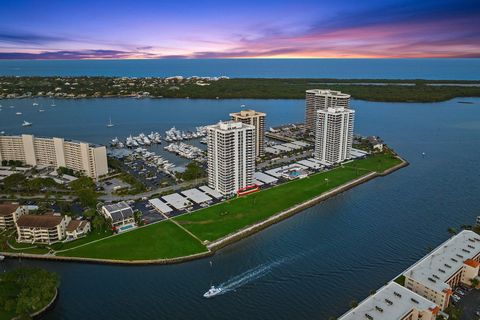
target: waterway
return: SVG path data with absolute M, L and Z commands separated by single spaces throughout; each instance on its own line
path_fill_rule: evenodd
M 352 105 L 357 110 L 355 130 L 359 134 L 378 135 L 410 162 L 409 166 L 385 177 L 375 179 L 328 200 L 218 252 L 213 258 L 166 266 L 118 266 L 21 260 L 8 260 L 0 265 L 4 270 L 19 266 L 42 266 L 61 275 L 60 297 L 54 309 L 46 315 L 46 319 L 325 319 L 344 313 L 353 299 L 361 300 L 448 238 L 447 228 L 473 223 L 476 216 L 480 214 L 480 172 L 477 167 L 480 156 L 480 98 L 462 98 L 440 103 L 390 103 L 353 101 Z M 186 128 L 228 118 L 228 113 L 237 110 L 242 103 L 268 113 L 268 126 L 301 121 L 303 117 L 303 101 L 287 100 L 155 100 L 110 99 L 106 100 L 58 100 L 56 109 L 41 114 L 22 112 L 34 125 L 25 129 L 20 127 L 21 119 L 7 107 L 12 104 L 18 108 L 32 108 L 32 100 L 2 100 L 3 109 L 0 113 L 0 129 L 12 133 L 30 132 L 46 136 L 56 135 L 102 143 L 115 135 L 127 135 L 136 131 L 162 130 L 173 125 Z M 229 291 L 212 299 L 201 297 L 211 283 L 224 286 Z M 111 131 L 104 126 L 110 114 L 116 125 Z M 474 104 L 463 104 L 458 101 L 469 101 Z
M 0 74 L 15 76 L 93 76 L 164 77 L 180 75 L 185 76 L 225 76 L 237 78 L 301 78 L 364 79 L 404 79 L 457 80 L 479 80 L 480 59 L 474 58 L 457 59 L 451 58 L 447 59 L 435 58 L 430 59 L 422 58 L 420 59 L 179 59 L 115 60 L 0 60 Z

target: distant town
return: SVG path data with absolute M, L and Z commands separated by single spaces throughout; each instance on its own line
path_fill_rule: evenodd
M 304 97 L 304 92 L 313 86 L 320 86 L 325 89 L 348 92 L 353 98 L 370 101 L 405 102 L 429 102 L 444 101 L 459 97 L 480 97 L 480 81 L 412 80 L 368 79 L 277 79 L 273 78 L 265 79 L 258 78 L 254 79 L 230 78 L 224 76 L 208 77 L 190 77 L 176 76 L 163 78 L 155 77 L 131 78 L 133 77 L 9 77 L 1 76 L 0 81 L 0 99 L 32 98 L 41 97 L 72 99 L 111 97 L 155 98 L 174 98 L 243 99 L 247 98 L 282 99 L 300 99 Z

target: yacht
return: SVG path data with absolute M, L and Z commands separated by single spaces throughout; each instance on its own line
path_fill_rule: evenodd
M 23 121 L 22 125 L 23 127 L 32 126 L 32 123 L 27 121 Z
M 203 295 L 206 298 L 211 298 L 221 293 L 222 291 L 222 289 L 220 288 L 216 288 L 216 287 L 212 285 L 208 291 Z

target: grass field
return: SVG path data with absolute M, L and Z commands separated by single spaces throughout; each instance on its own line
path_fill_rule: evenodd
M 211 241 L 216 240 L 231 233 L 263 220 L 290 207 L 303 202 L 370 172 L 382 172 L 401 162 L 390 154 L 377 154 L 365 159 L 353 161 L 330 171 L 319 173 L 303 179 L 293 181 L 243 197 L 224 202 L 198 211 L 175 218 L 177 222 L 200 239 Z M 66 251 L 56 254 L 61 256 L 124 260 L 147 260 L 180 257 L 208 251 L 206 247 L 184 230 L 171 221 L 165 221 L 154 224 Z M 64 250 L 104 236 L 93 234 L 87 238 L 61 245 L 53 245 L 55 249 Z
M 242 228 L 265 219 L 281 211 L 310 199 L 322 193 L 368 173 L 374 171 L 381 172 L 399 163 L 400 160 L 388 154 L 379 154 L 368 158 L 352 162 L 341 167 L 325 172 L 316 174 L 303 179 L 289 182 L 245 197 L 239 198 L 186 215 L 175 218 L 179 223 L 202 240 L 212 241 L 227 235 Z
M 206 247 L 197 240 L 185 232 L 171 221 L 164 221 L 159 223 L 154 224 L 128 232 L 78 248 L 59 253 L 62 256 L 125 260 L 141 260 L 170 258 L 190 255 L 207 251 Z

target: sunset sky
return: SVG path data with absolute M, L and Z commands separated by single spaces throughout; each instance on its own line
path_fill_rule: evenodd
M 434 1 L 426 0 L 404 1 L 357 0 L 313 1 L 309 0 L 279 1 L 209 1 L 148 1 L 144 0 L 130 1 L 21 1 L 0 0 L 0 59 L 83 59 L 186 58 L 357 58 L 480 57 L 480 0 Z

